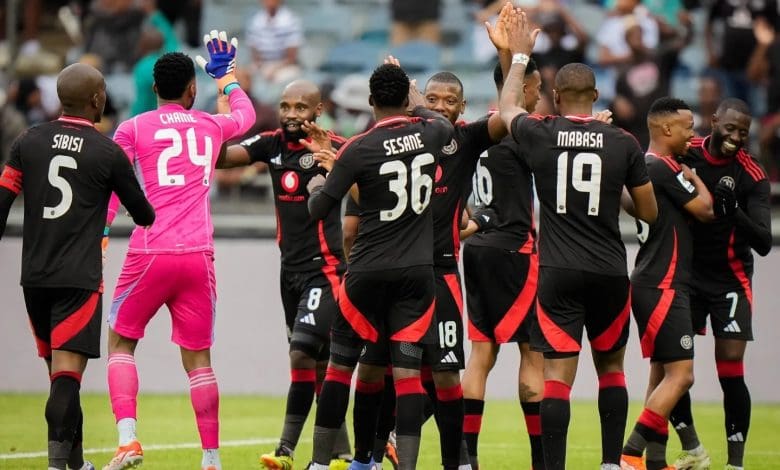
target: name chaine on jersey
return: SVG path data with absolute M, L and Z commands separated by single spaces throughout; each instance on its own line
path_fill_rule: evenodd
M 82 137 L 73 136 L 66 134 L 57 134 L 53 136 L 53 142 L 51 148 L 76 152 L 81 152 L 83 145 L 84 141 Z
M 557 138 L 557 147 L 571 147 L 578 148 L 583 147 L 594 148 L 603 149 L 604 141 L 603 134 L 599 132 L 569 131 L 558 131 Z
M 192 115 L 187 113 L 175 112 L 170 113 L 162 113 L 158 116 L 162 124 L 185 123 L 195 123 L 197 122 L 196 118 Z

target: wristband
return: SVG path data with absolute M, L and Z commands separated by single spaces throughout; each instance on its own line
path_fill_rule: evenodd
M 109 235 L 110 228 L 109 226 L 105 226 L 103 234 L 104 237 L 108 237 Z
M 229 95 L 231 91 L 235 89 L 240 87 L 239 83 L 234 81 L 226 85 L 223 89 L 223 94 L 228 95 Z
M 511 63 L 514 64 L 519 64 L 526 65 L 526 67 L 530 60 L 530 59 L 529 55 L 522 53 L 517 53 L 513 54 Z

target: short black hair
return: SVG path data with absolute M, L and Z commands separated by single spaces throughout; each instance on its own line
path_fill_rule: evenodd
M 181 98 L 186 88 L 195 75 L 194 63 L 190 57 L 180 52 L 171 52 L 162 55 L 155 63 L 153 70 L 153 76 L 157 91 L 158 96 L 163 99 L 169 100 L 173 100 Z
M 374 106 L 381 108 L 396 108 L 404 106 L 409 93 L 410 81 L 406 73 L 398 66 L 391 64 L 383 64 L 376 68 L 369 79 L 369 87 Z
M 719 105 L 716 111 L 716 115 L 721 115 L 730 109 L 746 115 L 751 116 L 751 112 L 749 106 L 742 100 L 735 98 L 725 98 Z
M 446 71 L 437 72 L 427 80 L 426 86 L 432 82 L 450 84 L 457 85 L 460 89 L 462 93 L 464 89 L 462 81 L 453 73 Z
M 648 112 L 648 117 L 652 116 L 656 116 L 674 114 L 681 110 L 689 110 L 691 109 L 687 103 L 681 99 L 670 97 L 662 97 L 653 102 Z
M 500 61 L 494 66 L 493 76 L 494 82 L 497 88 L 503 87 L 504 81 L 503 70 L 502 72 Z M 539 69 L 538 65 L 534 59 L 530 58 L 524 73 L 524 78 L 529 76 Z
M 570 92 L 576 94 L 582 94 L 596 90 L 595 75 L 591 67 L 585 64 L 576 62 L 567 64 L 560 68 L 555 77 L 555 88 L 559 93 Z

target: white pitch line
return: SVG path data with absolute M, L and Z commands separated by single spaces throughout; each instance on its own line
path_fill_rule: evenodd
M 256 445 L 275 444 L 278 442 L 278 438 L 261 438 L 257 439 L 251 439 L 223 441 L 220 443 L 220 447 L 243 447 Z M 192 443 L 166 444 L 160 444 L 144 445 L 144 451 L 188 449 L 200 449 L 202 444 L 194 442 Z M 12 453 L 0 454 L 0 460 L 27 459 L 47 457 L 49 455 L 45 450 L 40 452 Z M 83 450 L 85 455 L 90 454 L 111 453 L 115 451 L 117 447 L 109 448 L 91 448 Z M 310 439 L 302 439 L 300 442 L 310 441 Z

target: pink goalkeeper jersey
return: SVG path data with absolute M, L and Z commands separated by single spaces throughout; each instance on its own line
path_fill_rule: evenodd
M 132 253 L 180 253 L 213 250 L 213 228 L 210 211 L 210 185 L 221 146 L 227 140 L 244 134 L 255 122 L 255 109 L 243 90 L 235 89 L 229 95 L 231 113 L 214 115 L 198 110 L 188 110 L 177 104 L 165 104 L 155 110 L 138 115 L 120 124 L 113 138 L 125 152 L 133 165 L 137 176 L 146 195 L 156 212 L 156 219 L 151 228 L 136 227 L 131 236 L 128 251 Z M 112 222 L 118 206 L 118 198 L 113 194 L 108 213 L 108 224 Z

